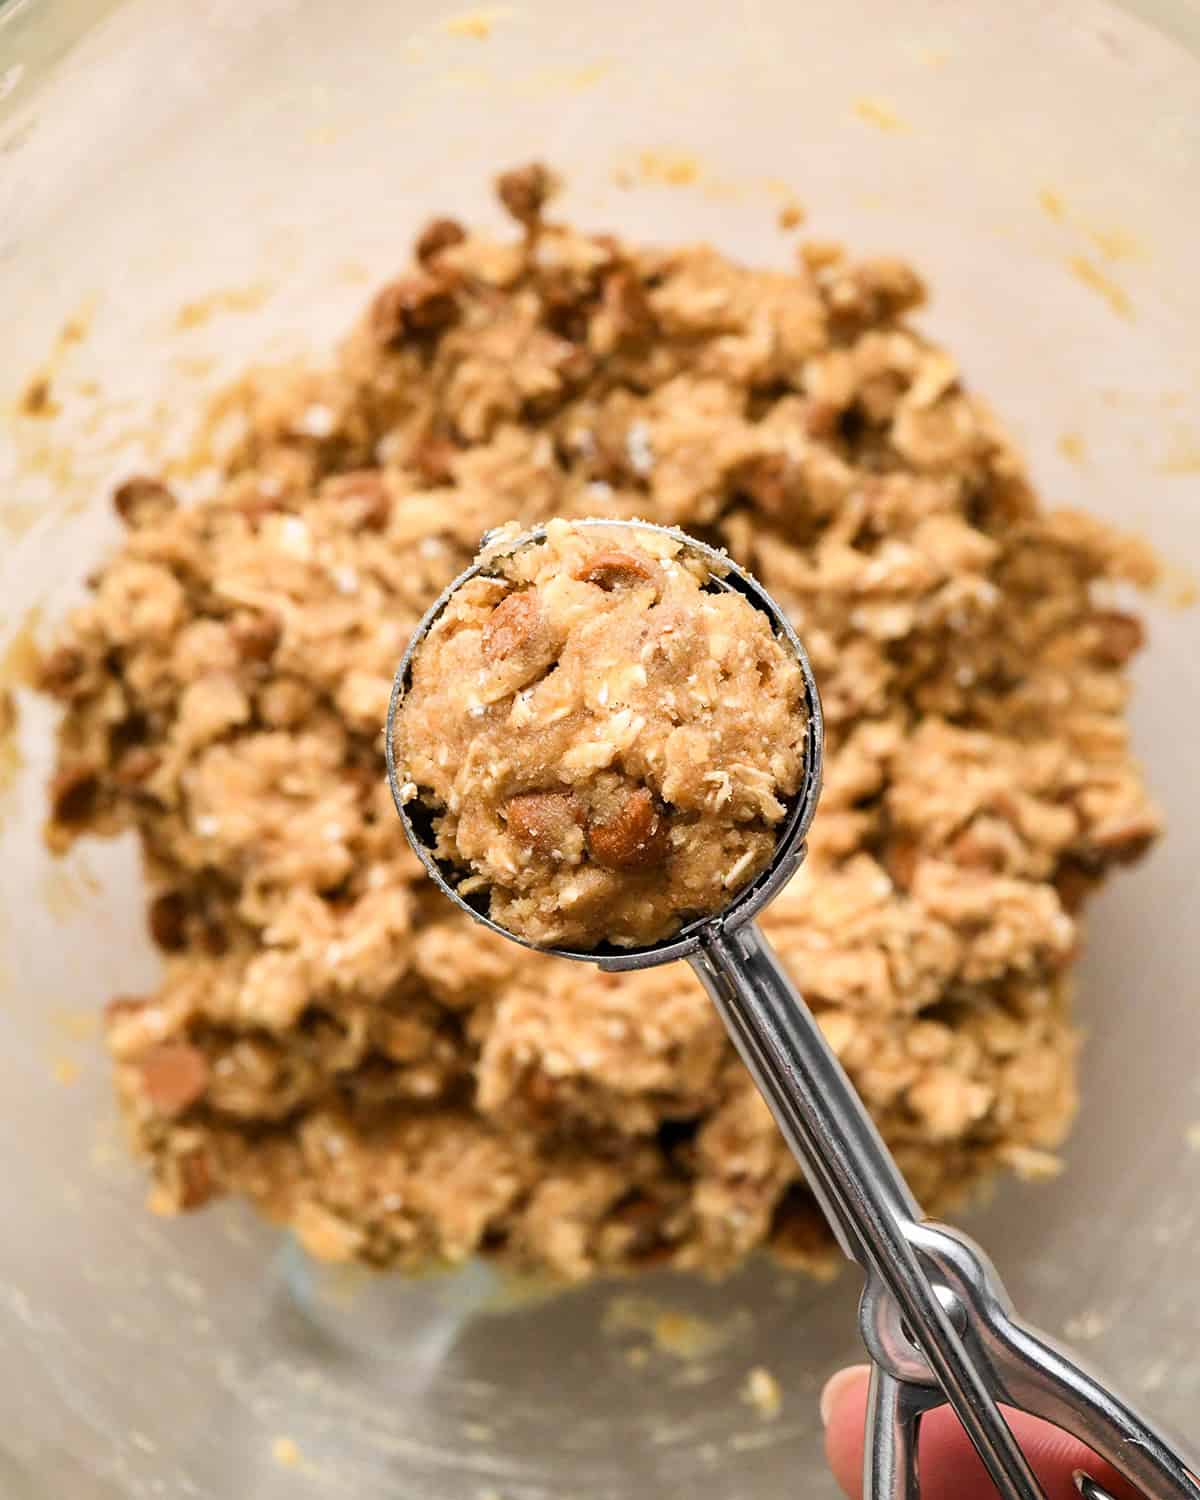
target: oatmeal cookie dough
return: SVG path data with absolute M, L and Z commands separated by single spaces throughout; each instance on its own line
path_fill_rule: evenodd
M 739 593 L 716 587 L 709 562 L 675 536 L 645 527 L 582 525 L 552 519 L 543 538 L 506 554 L 501 541 L 494 566 L 457 589 L 416 655 L 396 723 L 395 748 L 404 794 L 433 810 L 437 856 L 462 870 L 460 894 L 487 893 L 491 919 L 534 944 L 582 949 L 649 944 L 672 934 L 687 921 L 720 910 L 771 861 L 778 826 L 802 780 L 807 723 L 802 671 L 763 613 Z
M 525 951 L 449 910 L 409 849 L 385 782 L 381 731 L 396 663 L 419 616 L 464 568 L 489 526 L 601 515 L 669 522 L 727 548 L 790 611 L 821 685 L 826 721 L 825 784 L 804 870 L 767 910 L 764 925 L 928 1212 L 943 1213 L 997 1170 L 1048 1177 L 1076 1104 L 1071 979 L 1088 894 L 1111 869 L 1141 855 L 1160 829 L 1128 743 L 1129 662 L 1141 645 L 1141 624 L 1113 600 L 1114 585 L 1153 580 L 1148 551 L 1088 516 L 1041 506 L 1016 450 L 944 351 L 908 322 L 923 288 L 907 265 L 813 248 L 793 271 L 745 269 L 709 247 L 643 248 L 545 221 L 546 173 L 526 168 L 505 195 L 523 214 L 511 238 L 495 242 L 440 220 L 326 367 L 251 373 L 214 413 L 222 482 L 187 506 L 154 478 L 126 482 L 114 497 L 128 530 L 43 662 L 43 683 L 64 707 L 48 822 L 52 845 L 131 831 L 143 847 L 148 926 L 165 959 L 160 984 L 110 1004 L 106 1031 L 123 1112 L 162 1213 L 240 1193 L 323 1257 L 413 1268 L 480 1255 L 573 1278 L 661 1264 L 721 1271 L 758 1248 L 818 1270 L 831 1246 L 812 1197 L 691 971 L 682 964 L 619 976 Z

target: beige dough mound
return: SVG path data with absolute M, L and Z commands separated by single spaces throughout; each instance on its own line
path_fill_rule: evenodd
M 715 586 L 709 563 L 674 537 L 645 527 L 587 525 L 553 520 L 542 540 L 519 548 L 457 590 L 417 653 L 396 726 L 396 750 L 406 795 L 434 809 L 438 856 L 464 869 L 460 894 L 487 891 L 492 920 L 536 945 L 586 949 L 647 944 L 669 936 L 688 920 L 720 910 L 770 862 L 778 826 L 802 780 L 806 725 L 802 671 L 763 613 L 740 594 Z
M 148 1166 L 157 1211 L 190 1210 L 223 1194 L 244 1195 L 321 1257 L 417 1269 L 479 1255 L 572 1278 L 665 1265 L 720 1272 L 759 1248 L 817 1270 L 833 1251 L 818 1209 L 697 980 L 685 963 L 620 975 L 522 949 L 451 909 L 408 846 L 385 780 L 383 726 L 394 674 L 415 625 L 495 525 L 590 517 L 661 522 L 728 549 L 791 615 L 820 685 L 825 721 L 824 788 L 803 871 L 765 912 L 763 924 L 929 1213 L 944 1212 L 997 1170 L 1048 1177 L 1076 1102 L 1072 975 L 1089 891 L 1149 847 L 1160 827 L 1129 744 L 1129 664 L 1143 638 L 1138 618 L 1115 607 L 1114 586 L 1153 579 L 1148 550 L 1086 515 L 1043 508 L 1015 449 L 944 351 L 909 322 L 922 283 L 899 261 L 849 258 L 817 245 L 792 269 L 747 269 L 707 246 L 655 249 L 549 222 L 540 210 L 551 179 L 530 167 L 500 185 L 520 222 L 499 241 L 437 219 L 326 366 L 255 373 L 225 397 L 212 440 L 234 441 L 208 494 L 177 504 L 167 480 L 131 479 L 113 497 L 127 529 L 43 662 L 42 685 L 63 707 L 48 829 L 53 846 L 129 831 L 143 849 L 148 926 L 165 960 L 158 983 L 112 1001 L 105 1030 L 132 1147 Z

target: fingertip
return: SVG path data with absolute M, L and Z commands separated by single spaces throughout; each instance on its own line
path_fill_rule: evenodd
M 865 1363 L 839 1369 L 826 1382 L 819 1397 L 819 1409 L 823 1427 L 828 1428 L 842 1402 L 854 1387 L 869 1380 L 869 1368 Z
M 1134 1491 L 1107 1465 L 1075 1438 L 1037 1417 L 1003 1407 L 1004 1414 L 1046 1494 L 1053 1500 L 1078 1500 L 1072 1473 L 1082 1468 L 1120 1500 L 1134 1500 Z M 819 1396 L 827 1461 L 834 1478 L 849 1500 L 861 1500 L 865 1427 L 870 1375 L 869 1366 L 854 1366 L 835 1372 Z M 984 1468 L 953 1412 L 944 1405 L 929 1411 L 920 1424 L 920 1463 L 923 1500 L 963 1500 L 995 1493 Z
M 827 1381 L 820 1398 L 820 1412 L 825 1431 L 825 1444 L 827 1460 L 834 1477 L 847 1496 L 854 1500 L 861 1496 L 863 1436 L 870 1375 L 869 1365 L 855 1365 L 838 1371 Z

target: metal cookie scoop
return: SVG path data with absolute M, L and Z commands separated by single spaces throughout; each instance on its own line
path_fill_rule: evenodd
M 753 919 L 800 867 L 820 788 L 823 735 L 819 698 L 805 651 L 783 612 L 757 582 L 722 555 L 680 533 L 640 522 L 578 522 L 652 530 L 673 537 L 712 567 L 711 588 L 736 590 L 767 615 L 777 637 L 791 649 L 802 670 L 808 715 L 806 776 L 780 828 L 772 863 L 719 913 L 694 922 L 661 943 L 634 949 L 542 950 L 611 970 L 637 969 L 684 958 L 696 969 L 846 1255 L 865 1271 L 859 1326 L 873 1365 L 864 1466 L 864 1500 L 918 1500 L 917 1435 L 922 1414 L 946 1402 L 952 1406 L 1002 1496 L 1009 1500 L 1046 1500 L 997 1403 L 1042 1416 L 1083 1440 L 1150 1500 L 1200 1500 L 1200 1489 L 1179 1453 L 1137 1413 L 1050 1339 L 1017 1320 L 997 1273 L 978 1245 L 957 1230 L 925 1220 L 870 1118 L 808 1009 Z M 485 897 L 462 898 L 432 851 L 430 820 L 418 802 L 403 799 L 394 754 L 395 718 L 407 690 L 413 658 L 458 587 L 493 570 L 498 558 L 541 541 L 545 533 L 532 531 L 484 555 L 443 594 L 421 621 L 398 668 L 388 713 L 386 753 L 390 786 L 407 836 L 426 869 L 450 900 L 498 934 L 524 942 L 489 918 Z M 1107 1500 L 1097 1482 L 1080 1473 L 1076 1487 L 1091 1500 Z

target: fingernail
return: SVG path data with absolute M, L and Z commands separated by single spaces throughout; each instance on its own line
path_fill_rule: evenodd
M 848 1387 L 860 1381 L 869 1370 L 868 1366 L 860 1364 L 844 1368 L 834 1373 L 825 1384 L 819 1399 L 819 1408 L 822 1425 L 827 1427 L 840 1398 Z

